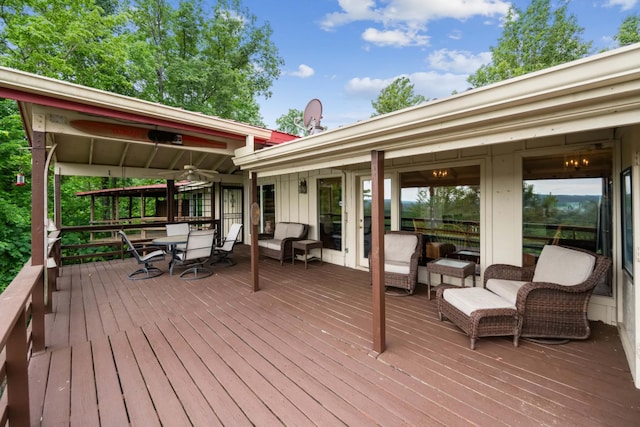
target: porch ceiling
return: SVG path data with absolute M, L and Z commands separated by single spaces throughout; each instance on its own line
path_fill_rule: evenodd
M 214 170 L 224 174 L 231 174 L 238 170 L 231 159 L 235 150 L 249 143 L 258 147 L 281 142 L 282 135 L 276 135 L 270 130 L 110 93 L 0 67 L 0 96 L 18 101 L 27 136 L 30 142 L 34 131 L 46 132 L 46 144 L 59 173 L 64 175 L 107 176 L 178 179 L 186 165 L 192 164 L 201 169 Z M 173 175 L 166 171 L 176 171 Z
M 275 147 L 257 151 L 239 150 L 233 160 L 240 168 L 255 171 L 260 176 L 265 176 L 326 168 L 338 168 L 370 162 L 372 150 L 385 151 L 385 159 L 390 159 L 553 136 L 559 136 L 601 129 L 613 129 L 640 123 L 640 44 L 636 44 L 452 96 L 370 119 L 355 124 L 313 135 Z

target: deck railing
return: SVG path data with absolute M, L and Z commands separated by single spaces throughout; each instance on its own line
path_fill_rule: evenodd
M 30 426 L 28 366 L 32 353 L 44 350 L 44 266 L 32 266 L 30 260 L 0 296 L 0 425 Z
M 133 243 L 143 245 L 150 244 L 155 237 L 164 236 L 166 221 L 141 224 L 131 224 L 126 221 L 122 223 L 85 226 L 66 226 L 61 229 L 62 242 L 60 259 L 61 265 L 100 260 L 122 259 L 128 254 L 117 234 L 117 230 L 125 230 Z M 188 221 L 192 227 L 203 228 L 214 226 L 220 231 L 220 220 L 204 219 L 206 220 L 192 220 Z M 71 243 L 64 236 L 75 236 Z M 220 239 L 220 234 L 215 238 Z

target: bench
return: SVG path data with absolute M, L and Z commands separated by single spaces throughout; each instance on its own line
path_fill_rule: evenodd
M 302 240 L 306 238 L 308 231 L 308 224 L 289 222 L 280 222 L 276 224 L 273 235 L 261 235 L 258 241 L 259 250 L 262 255 L 279 260 L 282 266 L 284 259 L 289 259 L 293 257 L 293 250 L 292 245 L 293 241 Z

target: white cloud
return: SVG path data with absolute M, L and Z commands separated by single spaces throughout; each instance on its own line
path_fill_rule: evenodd
M 327 14 L 320 24 L 323 29 L 330 30 L 342 25 L 358 21 L 371 21 L 384 24 L 388 28 L 393 28 L 400 25 L 412 25 L 417 23 L 423 24 L 437 19 L 450 18 L 461 20 L 465 20 L 475 16 L 498 17 L 506 14 L 510 6 L 510 2 L 501 0 L 391 0 L 383 2 L 379 8 L 374 0 L 339 0 L 340 11 Z M 625 1 L 623 0 L 608 0 L 612 1 Z
M 427 46 L 429 43 L 429 37 L 420 34 L 416 31 L 406 31 L 398 29 L 397 30 L 381 31 L 374 28 L 368 28 L 362 33 L 362 39 L 368 42 L 380 46 L 392 46 L 396 47 L 411 46 Z
M 312 76 L 316 73 L 315 72 L 313 68 L 305 64 L 300 64 L 297 71 L 292 72 L 288 73 L 293 76 L 303 78 L 307 78 Z
M 330 30 L 336 27 L 344 25 L 350 22 L 372 20 L 376 21 L 380 18 L 379 13 L 375 11 L 375 0 L 339 0 L 338 2 L 342 11 L 330 13 L 326 15 L 320 24 L 323 29 Z
M 606 7 L 620 7 L 622 11 L 630 10 L 635 7 L 638 2 L 638 0 L 607 0 L 604 5 Z
M 438 70 L 459 73 L 470 74 L 474 72 L 483 65 L 491 61 L 491 52 L 483 52 L 476 54 L 466 51 L 462 51 L 443 49 L 432 52 L 427 58 L 430 68 Z
M 448 37 L 451 39 L 456 40 L 461 40 L 462 38 L 462 32 L 459 30 L 453 30 L 449 33 Z
M 414 85 L 414 91 L 424 96 L 429 99 L 440 98 L 444 98 L 450 96 L 454 91 L 461 92 L 465 91 L 470 86 L 466 81 L 469 74 L 445 73 L 439 73 L 432 70 L 427 72 L 419 72 L 413 73 L 408 76 Z
M 346 84 L 345 89 L 348 95 L 363 97 L 368 97 L 372 99 L 378 96 L 381 90 L 393 82 L 396 78 L 401 76 L 397 76 L 386 79 L 376 79 L 368 77 L 360 78 L 359 77 L 353 78 Z
M 384 79 L 379 79 L 367 77 L 361 77 L 353 78 L 346 84 L 345 89 L 346 93 L 351 96 L 373 100 L 377 98 L 381 91 L 399 77 L 408 77 L 413 85 L 415 93 L 420 94 L 429 99 L 442 98 L 451 95 L 454 91 L 461 92 L 467 89 L 469 85 L 466 81 L 468 74 L 444 73 L 440 73 L 433 71 L 399 75 Z

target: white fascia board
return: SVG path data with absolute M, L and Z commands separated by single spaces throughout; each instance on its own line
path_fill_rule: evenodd
M 352 153 L 354 159 L 365 151 L 376 150 L 405 150 L 428 144 L 454 139 L 467 130 L 471 133 L 469 141 L 477 140 L 481 128 L 489 129 L 497 135 L 504 134 L 506 129 L 519 129 L 520 138 L 543 136 L 537 131 L 544 126 L 540 123 L 546 119 L 549 125 L 558 123 L 558 116 L 586 123 L 580 116 L 589 117 L 598 112 L 605 115 L 620 109 L 634 109 L 640 95 L 640 44 L 635 46 L 620 49 L 491 85 L 443 99 L 380 116 L 348 126 L 328 131 L 252 153 L 237 153 L 234 162 L 243 169 L 258 171 L 288 168 L 288 164 L 299 164 L 312 158 L 326 163 L 335 155 L 337 163 L 341 163 L 345 153 Z M 639 118 L 627 115 L 623 123 L 618 119 L 604 126 L 615 126 L 640 122 Z M 510 141 L 502 138 L 489 138 L 494 143 Z M 455 146 L 441 146 L 442 150 L 452 150 Z M 531 132 L 527 133 L 526 128 L 531 126 Z

